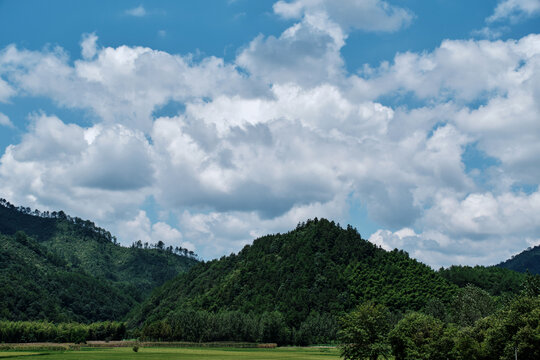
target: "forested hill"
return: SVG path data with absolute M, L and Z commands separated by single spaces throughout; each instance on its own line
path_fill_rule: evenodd
M 528 271 L 532 274 L 540 274 L 540 246 L 535 246 L 524 251 L 508 260 L 497 265 L 499 267 L 509 269 L 520 272 L 526 272 Z
M 12 236 L 0 235 L 0 320 L 47 320 L 55 322 L 91 322 L 105 320 L 120 319 L 137 303 L 134 298 L 123 292 L 120 288 L 109 281 L 97 279 L 77 269 L 73 269 L 61 258 L 21 232 Z
M 452 266 L 448 268 L 439 270 L 439 274 L 452 283 L 462 288 L 472 285 L 486 291 L 493 296 L 511 296 L 517 294 L 523 289 L 523 285 L 526 279 L 526 275 L 515 271 L 495 266 L 477 266 L 473 267 L 469 266 Z
M 432 299 L 443 302 L 449 302 L 457 288 L 427 266 L 409 257 L 407 253 L 396 250 L 388 252 L 361 238 L 359 233 L 350 226 L 345 229 L 334 223 L 324 219 L 315 219 L 299 225 L 296 229 L 285 234 L 268 235 L 258 239 L 238 253 L 212 261 L 198 264 L 187 273 L 179 276 L 155 291 L 131 317 L 130 324 L 134 326 L 165 320 L 171 314 L 189 309 L 216 312 L 235 310 L 245 313 L 279 312 L 289 327 L 297 327 L 312 313 L 339 315 L 368 300 L 373 300 L 386 305 L 395 311 L 420 310 Z
M 118 299 L 121 310 L 117 309 L 113 312 L 104 311 L 97 317 L 82 317 L 89 320 L 118 320 L 137 303 L 146 298 L 153 289 L 188 269 L 198 262 L 193 253 L 181 248 L 164 247 L 162 243 L 151 245 L 134 242 L 132 247 L 121 247 L 108 231 L 98 227 L 90 221 L 71 217 L 62 212 L 41 212 L 27 208 L 17 207 L 0 198 L 0 234 L 6 235 L 1 237 L 1 250 L 4 261 L 0 265 L 0 286 L 3 290 L 7 280 L 12 285 L 11 290 L 20 295 L 20 303 L 13 306 L 20 308 L 31 301 L 33 294 L 48 294 L 53 278 L 75 276 L 79 279 L 80 289 L 71 288 L 73 292 L 66 295 L 64 289 L 51 290 L 51 296 L 58 295 L 61 291 L 66 297 L 87 293 L 91 296 L 90 289 L 97 289 L 99 294 L 103 296 L 107 290 L 112 299 Z M 9 316 L 0 312 L 0 318 L 19 319 L 33 319 L 33 316 L 25 316 L 13 308 Z M 22 232 L 30 237 L 28 241 L 15 241 L 17 232 Z M 68 320 L 81 319 L 76 310 Z M 50 318 L 44 309 L 38 318 Z M 27 271 L 22 269 L 18 264 L 26 264 Z M 103 289 L 98 289 L 96 284 L 101 285 Z M 28 291 L 28 299 L 23 295 Z M 35 276 L 40 273 L 41 279 Z

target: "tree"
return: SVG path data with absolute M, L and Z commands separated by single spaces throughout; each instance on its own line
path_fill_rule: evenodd
M 540 296 L 540 275 L 533 275 L 528 271 L 527 270 L 526 277 L 522 286 L 523 286 L 523 292 L 525 296 L 531 297 Z
M 341 344 L 340 346 L 341 356 L 347 360 L 365 359 L 376 360 L 381 356 L 387 358 L 390 352 L 390 348 L 387 336 L 390 329 L 390 314 L 388 310 L 385 306 L 372 303 L 365 303 L 352 312 L 342 318 L 341 323 L 342 329 L 339 334 Z
M 540 296 L 533 297 L 519 296 L 511 304 L 501 311 L 492 316 L 489 329 L 486 333 L 484 346 L 488 351 L 487 358 L 498 358 L 508 360 L 515 359 L 517 353 L 518 360 L 527 360 L 540 359 Z
M 448 334 L 444 326 L 443 322 L 431 316 L 420 313 L 413 312 L 408 314 L 398 322 L 394 329 L 389 334 L 389 341 L 396 360 L 418 360 L 449 359 L 454 345 L 452 340 L 453 336 Z
M 466 288 L 460 289 L 456 297 L 454 298 L 452 306 L 453 316 L 453 321 L 462 326 L 473 326 L 476 321 L 494 313 L 496 308 L 493 298 L 484 290 L 470 284 L 465 287 Z

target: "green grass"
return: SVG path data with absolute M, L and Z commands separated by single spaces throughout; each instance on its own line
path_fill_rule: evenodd
M 18 357 L 25 356 L 40 355 L 43 353 L 34 352 L 14 351 L 0 351 L 0 359 Z
M 79 351 L 53 352 L 45 355 L 25 356 L 26 359 L 31 358 L 35 358 L 41 360 L 47 360 L 51 359 L 60 360 L 138 360 L 176 360 L 181 359 L 216 360 L 239 359 L 262 360 L 272 360 L 276 359 L 291 360 L 335 360 L 339 359 L 339 354 L 337 350 L 332 348 L 287 348 L 265 349 L 207 348 L 142 348 L 136 353 L 130 348 L 113 348 L 107 349 L 83 348 Z M 12 356 L 27 354 L 22 352 L 0 352 L 0 358 L 5 354 Z

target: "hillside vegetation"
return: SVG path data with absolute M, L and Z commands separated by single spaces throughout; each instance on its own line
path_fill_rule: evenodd
M 46 319 L 56 322 L 65 322 L 69 321 L 88 322 L 109 319 L 119 319 L 136 304 L 134 298 L 125 293 L 108 281 L 101 281 L 81 271 L 73 271 L 64 260 L 21 232 L 13 236 L 0 235 L 0 282 L 2 290 L 0 294 L 0 318 L 8 320 L 25 320 Z
M 129 248 L 120 246 L 109 232 L 96 226 L 92 222 L 70 217 L 62 212 L 42 213 L 25 208 L 17 208 L 2 199 L 0 205 L 0 287 L 0 320 L 36 320 L 89 322 L 107 320 L 120 320 L 137 304 L 147 297 L 152 290 L 197 263 L 193 256 L 187 256 L 179 250 L 156 245 L 144 248 L 135 245 Z
M 524 273 L 528 271 L 532 274 L 540 274 L 540 246 L 535 246 L 524 251 L 508 260 L 497 265 L 499 267 L 508 269 Z
M 473 266 L 452 266 L 448 268 L 439 270 L 439 274 L 452 283 L 462 288 L 468 285 L 473 285 L 486 291 L 493 296 L 510 296 L 517 293 L 522 289 L 522 285 L 526 278 L 525 274 L 511 270 L 494 266 Z
M 307 322 L 321 321 L 317 314 L 329 314 L 333 319 L 349 311 L 362 302 L 373 300 L 386 305 L 395 312 L 423 309 L 430 300 L 435 299 L 442 303 L 447 303 L 457 291 L 457 286 L 453 285 L 429 267 L 409 257 L 407 253 L 396 250 L 388 252 L 361 238 L 360 234 L 350 226 L 345 229 L 334 223 L 324 219 L 314 219 L 300 225 L 294 230 L 285 234 L 268 235 L 258 239 L 238 253 L 220 259 L 198 264 L 188 272 L 179 276 L 154 292 L 130 318 L 130 326 L 141 326 L 151 329 L 154 322 L 165 321 L 174 330 L 174 323 L 188 311 L 202 311 L 210 314 L 228 312 L 264 316 L 272 313 L 273 320 L 290 331 L 297 331 Z M 322 320 L 328 324 L 332 319 Z

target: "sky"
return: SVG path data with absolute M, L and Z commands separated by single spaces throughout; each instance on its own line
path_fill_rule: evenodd
M 259 236 L 293 230 L 299 222 L 316 217 L 355 226 L 363 237 L 386 249 L 399 248 L 434 268 L 454 264 L 491 266 L 540 242 L 540 0 L 392 0 L 310 0 L 76 1 L 0 0 L 0 196 L 15 204 L 43 210 L 59 210 L 93 221 L 115 234 L 124 246 L 139 241 L 186 247 L 207 260 L 236 252 Z

